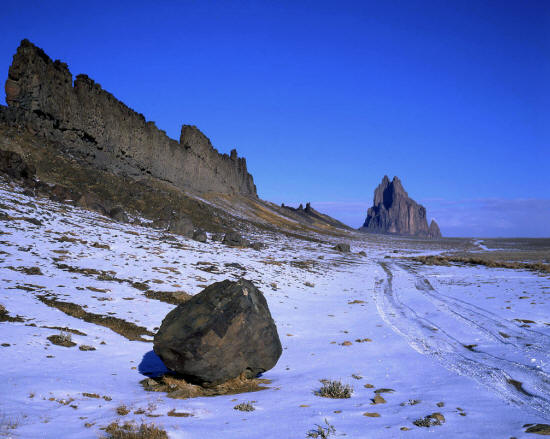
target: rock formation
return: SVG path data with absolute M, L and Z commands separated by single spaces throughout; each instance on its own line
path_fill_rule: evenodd
M 24 39 L 14 55 L 5 86 L 7 107 L 0 107 L 0 118 L 6 122 L 24 127 L 37 134 L 59 143 L 59 148 L 77 159 L 106 171 L 134 177 L 152 176 L 169 182 L 182 189 L 197 192 L 215 192 L 227 194 L 239 194 L 256 197 L 256 190 L 252 176 L 248 173 L 245 158 L 238 158 L 236 150 L 232 150 L 230 155 L 217 153 L 207 137 L 194 126 L 183 125 L 179 143 L 169 137 L 152 122 L 147 122 L 142 114 L 137 113 L 118 100 L 86 75 L 77 75 L 73 84 L 73 77 L 66 64 L 59 61 L 52 61 L 41 49 Z
M 168 368 L 181 374 L 189 380 L 204 385 L 216 385 L 245 374 L 249 379 L 271 368 L 278 362 L 282 349 L 276 327 L 263 294 L 250 281 L 242 279 L 236 282 L 227 280 L 212 284 L 188 301 L 180 305 L 167 314 L 154 338 L 154 350 Z
M 430 238 L 438 238 L 442 236 L 438 225 L 435 221 L 436 220 L 432 220 L 429 227 L 429 232 L 428 234 Z
M 437 224 L 433 219 L 429 228 L 426 217 L 426 209 L 410 198 L 404 189 L 400 180 L 396 176 L 391 183 L 387 176 L 384 176 L 382 183 L 375 189 L 373 206 L 368 209 L 366 220 L 360 230 L 365 232 L 382 233 L 423 237 L 437 238 L 442 237 Z

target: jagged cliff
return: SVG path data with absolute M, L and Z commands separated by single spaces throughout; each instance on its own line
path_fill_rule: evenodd
M 242 195 L 256 197 L 256 189 L 252 177 L 247 171 L 246 160 L 237 156 L 236 150 L 232 150 L 230 155 L 218 153 L 208 138 L 194 126 L 183 125 L 179 143 L 169 137 L 152 122 L 147 122 L 144 116 L 127 107 L 86 75 L 78 75 L 73 84 L 73 77 L 66 64 L 59 61 L 52 61 L 41 49 L 24 39 L 14 55 L 5 86 L 7 107 L 0 107 L 0 119 L 7 123 L 23 126 L 33 133 L 58 143 L 60 149 L 81 161 L 88 163 L 102 170 L 132 177 L 152 176 L 173 184 L 181 189 L 200 193 L 207 192 Z
M 400 180 L 396 177 L 390 182 L 388 177 L 384 176 L 382 183 L 375 189 L 373 206 L 368 209 L 366 220 L 360 230 L 366 232 L 395 234 L 434 238 L 442 237 L 437 224 L 433 219 L 429 227 L 426 218 L 426 210 L 424 206 L 420 205 L 410 198 L 404 189 Z

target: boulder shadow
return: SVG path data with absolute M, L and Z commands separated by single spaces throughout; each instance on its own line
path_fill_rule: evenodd
M 158 355 L 152 350 L 144 354 L 144 355 L 138 367 L 139 372 L 143 375 L 148 377 L 153 378 L 161 376 L 165 374 L 169 371 L 164 364 Z

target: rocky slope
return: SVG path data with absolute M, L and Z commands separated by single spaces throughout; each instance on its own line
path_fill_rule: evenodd
M 168 137 L 166 133 L 118 100 L 86 75 L 77 75 L 75 81 L 66 63 L 51 60 L 45 52 L 27 40 L 23 40 L 14 57 L 5 86 L 7 106 L 0 109 L 0 118 L 12 124 L 23 126 L 40 136 L 60 143 L 59 147 L 82 161 L 109 172 L 137 177 L 152 176 L 171 183 L 181 189 L 200 193 L 211 192 L 242 195 L 256 197 L 256 189 L 252 177 L 247 171 L 246 160 L 237 156 L 236 149 L 230 155 L 218 153 L 206 136 L 193 126 L 183 125 L 179 142 Z
M 26 187 L 28 193 L 75 205 L 109 215 L 113 211 L 122 212 L 122 217 L 151 219 L 153 227 L 173 229 L 174 225 L 189 220 L 197 227 L 213 232 L 241 229 L 244 223 L 253 223 L 267 229 L 297 233 L 323 232 L 340 234 L 346 226 L 325 215 L 299 215 L 258 198 L 252 176 L 248 173 L 245 158 L 239 158 L 235 149 L 229 155 L 218 153 L 204 134 L 195 126 L 183 125 L 179 142 L 170 138 L 152 122 L 146 122 L 145 117 L 129 108 L 85 75 L 78 75 L 75 80 L 65 63 L 51 60 L 45 52 L 28 41 L 23 40 L 14 57 L 5 86 L 7 107 L 0 105 L 0 174 L 5 174 Z
M 395 234 L 434 238 L 440 238 L 441 234 L 437 224 L 433 219 L 429 227 L 426 218 L 426 211 L 425 207 L 417 203 L 409 197 L 398 177 L 395 177 L 391 182 L 387 176 L 383 177 L 381 184 L 375 189 L 373 206 L 368 209 L 367 217 L 360 231 L 366 232 Z

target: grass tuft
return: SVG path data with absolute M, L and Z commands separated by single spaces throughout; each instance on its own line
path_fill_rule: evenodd
M 325 419 L 326 428 L 317 424 L 315 429 L 310 430 L 306 434 L 306 438 L 314 438 L 327 439 L 332 435 L 336 433 L 336 428 L 332 425 Z
M 353 392 L 353 388 L 348 384 L 342 384 L 341 381 L 335 380 L 321 380 L 323 386 L 317 391 L 314 393 L 318 396 L 329 398 L 339 399 L 343 399 L 350 398 Z
M 255 409 L 251 402 L 244 402 L 238 404 L 233 407 L 235 411 L 236 410 L 248 412 L 254 411 Z
M 106 436 L 103 436 L 103 439 L 169 439 L 166 431 L 152 424 L 142 424 L 138 426 L 130 422 L 126 422 L 120 426 L 117 422 L 114 422 L 105 428 Z

